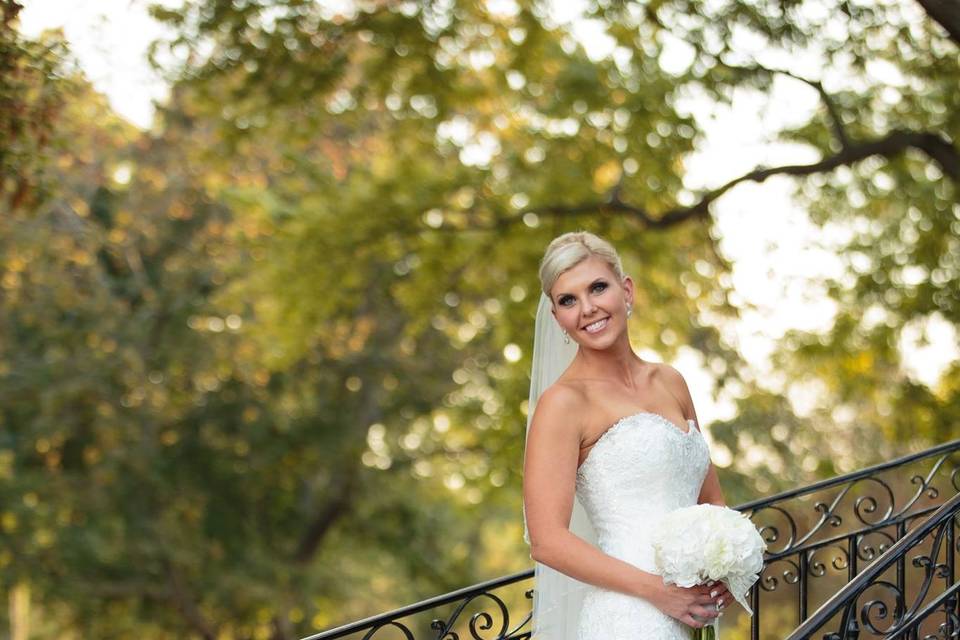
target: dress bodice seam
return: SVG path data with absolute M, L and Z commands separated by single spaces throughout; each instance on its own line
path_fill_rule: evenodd
M 601 434 L 593 444 L 585 459 L 577 468 L 577 473 L 580 474 L 583 469 L 593 456 L 595 450 L 604 440 L 607 436 L 631 419 L 642 416 L 649 416 L 655 419 L 656 423 L 661 424 L 681 437 L 689 436 L 694 431 L 700 432 L 695 426 L 695 421 L 692 419 L 687 419 L 688 429 L 684 431 L 669 419 L 657 413 L 648 411 L 641 411 L 623 416 L 616 421 Z

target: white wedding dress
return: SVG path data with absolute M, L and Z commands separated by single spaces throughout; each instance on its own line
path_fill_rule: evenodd
M 590 449 L 576 476 L 576 492 L 597 534 L 598 547 L 606 553 L 634 565 L 647 572 L 656 573 L 650 535 L 662 516 L 675 509 L 696 504 L 710 461 L 707 443 L 693 420 L 688 420 L 686 432 L 658 413 L 640 412 L 622 418 L 604 432 Z M 692 628 L 662 612 L 646 600 L 587 584 L 577 630 L 577 640 L 690 640 Z

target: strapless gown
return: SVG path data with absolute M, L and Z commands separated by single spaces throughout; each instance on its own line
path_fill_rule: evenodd
M 696 504 L 710 461 L 707 443 L 692 419 L 688 421 L 686 432 L 659 414 L 643 412 L 623 417 L 607 430 L 593 446 L 577 471 L 576 482 L 577 495 L 597 533 L 598 546 L 607 554 L 632 564 L 647 572 L 656 573 L 650 536 L 662 516 L 678 508 Z M 646 600 L 587 584 L 578 625 L 578 640 L 690 640 L 692 628 L 662 612 Z

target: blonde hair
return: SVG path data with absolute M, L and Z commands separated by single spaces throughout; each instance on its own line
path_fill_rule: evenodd
M 576 231 L 562 234 L 550 242 L 540 263 L 539 275 L 543 292 L 549 297 L 551 289 L 560 275 L 589 257 L 595 256 L 606 262 L 616 276 L 622 281 L 624 277 L 621 261 L 614 247 L 607 241 L 590 232 L 584 231 Z

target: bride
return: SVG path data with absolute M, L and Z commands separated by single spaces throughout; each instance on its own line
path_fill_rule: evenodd
M 686 588 L 664 584 L 656 571 L 649 537 L 660 517 L 671 510 L 698 503 L 726 504 L 684 378 L 669 365 L 645 361 L 632 351 L 626 328 L 634 298 L 634 281 L 623 273 L 619 256 L 608 242 L 588 232 L 570 232 L 557 237 L 549 245 L 539 268 L 543 293 L 537 316 L 523 477 L 524 534 L 536 563 L 532 627 L 534 640 L 688 640 L 693 629 L 713 622 L 732 597 L 721 582 Z

